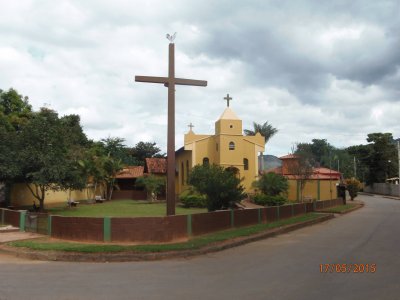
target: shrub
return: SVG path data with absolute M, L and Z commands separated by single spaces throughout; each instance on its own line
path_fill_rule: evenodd
M 353 178 L 349 179 L 346 179 L 345 181 L 351 200 L 354 200 L 355 197 L 357 197 L 358 190 L 359 192 L 361 188 L 361 183 L 357 179 Z
M 263 194 L 272 196 L 276 196 L 282 194 L 280 193 L 286 194 L 289 188 L 289 184 L 287 178 L 279 174 L 271 173 L 266 173 L 268 174 L 263 174 L 257 181 L 253 182 L 253 186 L 262 192 Z
M 188 182 L 200 193 L 206 195 L 207 208 L 209 212 L 221 209 L 225 209 L 233 206 L 234 203 L 242 200 L 245 196 L 243 186 L 240 184 L 241 180 L 235 176 L 233 172 L 220 166 L 214 165 L 197 165 L 191 171 Z
M 143 176 L 138 178 L 136 181 L 135 186 L 138 187 L 143 187 L 145 188 L 147 192 L 147 196 L 148 200 L 153 201 L 157 200 L 157 195 L 165 186 L 165 180 L 164 178 L 153 175 L 146 175 L 148 176 Z
M 253 198 L 253 202 L 259 205 L 268 206 L 279 206 L 284 204 L 287 200 L 286 198 L 280 195 L 270 196 L 271 195 L 260 194 L 256 194 Z
M 207 206 L 206 196 L 194 193 L 190 194 L 185 194 L 180 196 L 180 200 L 184 207 L 187 208 L 193 208 L 191 207 L 200 208 L 206 208 Z

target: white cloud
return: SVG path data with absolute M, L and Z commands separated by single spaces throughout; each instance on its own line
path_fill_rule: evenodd
M 124 137 L 129 146 L 141 141 L 154 141 L 166 150 L 167 89 L 161 85 L 134 82 L 134 75 L 167 76 L 167 43 L 165 34 L 177 31 L 176 48 L 176 75 L 181 77 L 208 80 L 207 88 L 176 86 L 176 133 L 177 149 L 183 144 L 183 135 L 188 129 L 187 125 L 192 121 L 196 133 L 213 133 L 214 123 L 226 105 L 223 98 L 228 92 L 233 98 L 231 106 L 242 119 L 245 128 L 249 128 L 253 121 L 262 122 L 268 121 L 280 130 L 267 146 L 267 152 L 278 155 L 287 153 L 295 142 L 306 142 L 314 138 L 326 138 L 331 144 L 342 147 L 365 142 L 366 135 L 371 132 L 388 131 L 399 137 L 400 129 L 397 120 L 400 113 L 400 59 L 398 30 L 400 25 L 393 16 L 393 6 L 371 2 L 370 10 L 362 3 L 355 3 L 353 7 L 311 2 L 284 2 L 276 6 L 266 2 L 246 1 L 239 3 L 207 1 L 201 4 L 193 1 L 72 1 L 23 1 L 8 1 L 0 13 L 0 89 L 14 87 L 21 93 L 30 97 L 30 101 L 36 109 L 47 103 L 61 114 L 79 113 L 88 137 L 97 139 L 113 136 Z

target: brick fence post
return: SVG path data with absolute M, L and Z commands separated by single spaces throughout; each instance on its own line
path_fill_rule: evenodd
M 103 238 L 104 242 L 110 242 L 111 240 L 111 218 L 109 217 L 104 217 L 103 222 Z
M 26 211 L 20 211 L 19 218 L 20 216 L 19 223 L 20 230 L 21 232 L 25 231 L 25 221 Z
M 258 224 L 262 223 L 261 212 L 261 208 L 258 208 Z
M 52 216 L 50 215 L 48 216 L 47 231 L 48 234 L 51 238 L 52 232 Z
M 188 237 L 191 237 L 192 235 L 192 215 L 190 214 L 188 215 L 187 216 L 187 233 Z

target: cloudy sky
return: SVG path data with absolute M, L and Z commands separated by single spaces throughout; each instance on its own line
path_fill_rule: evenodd
M 85 131 L 90 138 L 121 137 L 126 139 L 126 144 L 132 146 L 139 141 L 154 141 L 166 150 L 167 89 L 161 85 L 134 82 L 134 75 L 167 76 L 168 41 L 164 35 L 176 32 L 176 77 L 208 80 L 208 87 L 178 86 L 176 90 L 176 133 L 177 149 L 183 144 L 183 134 L 188 131 L 187 125 L 192 121 L 196 133 L 208 134 L 214 132 L 214 123 L 227 105 L 223 98 L 228 93 L 233 97 L 231 107 L 243 121 L 244 128 L 251 128 L 253 120 L 259 123 L 267 121 L 280 130 L 267 144 L 266 153 L 277 155 L 288 154 L 295 142 L 309 142 L 313 138 L 327 139 L 331 144 L 340 147 L 364 143 L 367 134 L 373 132 L 392 132 L 395 138 L 400 136 L 400 2 L 380 0 L 344 1 L 180 1 L 84 0 L 34 1 L 24 0 L 12 1 L 0 0 L 0 88 L 4 90 L 11 87 L 28 96 L 35 109 L 46 105 L 62 114 L 80 114 Z

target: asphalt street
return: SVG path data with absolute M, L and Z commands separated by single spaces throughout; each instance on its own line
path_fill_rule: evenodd
M 28 261 L 0 254 L 0 299 L 186 299 L 361 299 L 400 299 L 400 201 L 376 196 L 360 196 L 358 200 L 362 200 L 367 204 L 364 208 L 320 224 L 305 228 L 286 234 L 209 255 L 187 259 L 179 259 L 164 261 L 121 263 L 77 263 Z M 320 264 L 335 264 L 358 265 L 363 264 L 365 272 L 321 272 Z M 375 272 L 366 272 L 366 264 L 376 266 Z

